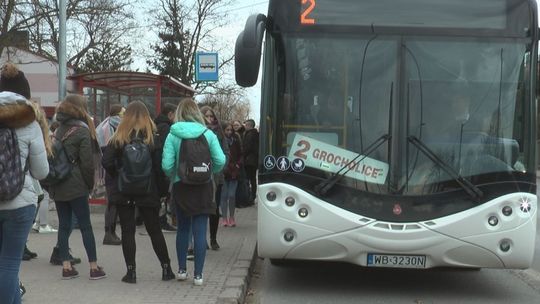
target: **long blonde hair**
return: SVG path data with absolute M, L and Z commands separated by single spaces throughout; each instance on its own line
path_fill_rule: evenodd
M 36 116 L 36 120 L 38 123 L 41 129 L 43 138 L 45 145 L 45 149 L 48 157 L 53 155 L 52 147 L 52 143 L 49 132 L 49 126 L 47 120 L 43 111 L 40 107 L 38 103 L 34 101 L 31 101 L 32 108 L 33 108 Z
M 116 131 L 110 140 L 110 143 L 119 148 L 131 142 L 132 138 L 132 135 L 143 138 L 143 142 L 149 145 L 153 145 L 154 141 L 153 137 L 156 130 L 156 127 L 150 116 L 149 112 L 144 103 L 138 100 L 136 100 L 129 103 L 122 119 Z
M 203 124 L 201 125 L 206 125 L 205 121 L 202 114 L 194 100 L 191 98 L 184 98 L 180 103 L 177 109 L 175 116 L 175 121 L 180 122 L 197 122 Z

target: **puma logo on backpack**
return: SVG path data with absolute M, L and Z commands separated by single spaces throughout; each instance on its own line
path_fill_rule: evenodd
M 198 185 L 209 183 L 212 178 L 212 167 L 210 151 L 208 143 L 204 134 L 209 129 L 206 129 L 198 138 L 182 139 L 180 147 L 179 159 L 178 174 L 181 182 L 185 184 Z
M 135 138 L 128 144 L 124 146 L 123 150 L 121 167 L 119 171 L 118 186 L 120 192 L 126 195 L 143 195 L 150 194 L 152 190 L 152 159 L 150 147 L 139 138 Z
M 22 190 L 24 185 L 26 169 L 23 169 L 20 157 L 20 153 L 17 136 L 14 130 L 6 127 L 0 127 L 0 202 L 10 201 L 18 195 Z

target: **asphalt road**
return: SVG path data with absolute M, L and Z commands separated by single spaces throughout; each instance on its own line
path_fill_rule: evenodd
M 448 269 L 416 270 L 372 268 L 364 268 L 348 264 L 328 263 L 297 263 L 287 267 L 277 267 L 270 264 L 269 260 L 259 259 L 256 264 L 246 300 L 247 304 L 285 304 L 296 303 L 309 304 L 376 303 L 411 303 L 415 304 L 438 303 L 490 303 L 528 303 L 535 304 L 540 303 L 540 224 L 539 217 L 537 223 L 536 249 L 532 267 L 526 271 L 491 269 L 474 270 Z

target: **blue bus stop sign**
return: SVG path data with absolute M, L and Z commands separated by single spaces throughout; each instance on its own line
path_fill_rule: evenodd
M 195 60 L 195 80 L 198 82 L 205 82 L 218 81 L 218 53 L 207 53 L 197 52 Z

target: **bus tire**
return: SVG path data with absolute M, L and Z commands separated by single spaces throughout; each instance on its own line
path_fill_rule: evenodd
M 290 260 L 280 259 L 272 259 L 271 257 L 270 261 L 271 265 L 278 267 L 284 267 L 291 266 L 291 264 L 292 264 Z

